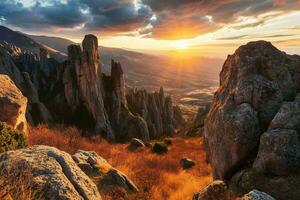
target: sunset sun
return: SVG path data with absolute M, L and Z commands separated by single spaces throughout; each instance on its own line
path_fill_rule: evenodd
M 189 47 L 189 43 L 185 40 L 180 40 L 182 41 L 179 41 L 175 43 L 175 47 L 180 50 L 184 50 L 188 48 Z

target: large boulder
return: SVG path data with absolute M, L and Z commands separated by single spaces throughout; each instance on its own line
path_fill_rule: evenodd
M 53 200 L 101 200 L 101 197 L 95 184 L 88 177 L 77 165 L 69 154 L 52 147 L 45 146 L 39 145 L 41 146 L 35 146 L 19 150 L 10 151 L 0 154 L 0 177 L 4 177 L 5 179 L 10 180 L 14 183 L 16 178 L 22 179 L 21 181 L 26 182 L 31 185 L 32 193 L 37 195 L 33 199 L 38 198 Z M 24 173 L 25 169 L 29 170 L 30 177 L 27 170 L 24 176 L 17 176 Z M 15 194 L 11 193 L 12 197 Z
M 135 185 L 125 174 L 114 168 L 103 158 L 96 153 L 91 151 L 78 150 L 72 157 L 77 164 L 95 183 L 100 191 L 104 193 L 108 193 L 112 192 L 117 188 L 122 190 L 124 194 L 138 192 L 138 188 Z
M 235 192 L 242 188 L 243 194 L 257 188 L 279 199 L 284 199 L 284 194 L 292 199 L 297 199 L 295 189 L 299 190 L 299 185 L 280 188 L 276 180 L 286 184 L 291 177 L 299 173 L 300 153 L 299 133 L 300 105 L 300 96 L 296 94 L 300 92 L 300 56 L 294 55 L 292 56 L 280 51 L 269 42 L 259 41 L 249 43 L 238 48 L 233 55 L 229 55 L 220 74 L 220 86 L 214 96 L 213 102 L 204 124 L 204 136 L 208 159 L 211 164 L 214 178 L 231 181 Z M 298 178 L 294 178 L 293 182 L 299 182 Z M 271 187 L 278 188 L 275 192 Z
M 25 115 L 26 114 L 27 102 L 27 98 L 23 96 L 21 92 L 16 86 L 12 80 L 6 75 L 4 75 L 0 74 L 0 86 L 1 84 L 0 93 L 0 121 L 6 122 L 7 123 L 11 125 L 15 128 L 22 131 L 26 132 L 27 130 L 27 123 Z

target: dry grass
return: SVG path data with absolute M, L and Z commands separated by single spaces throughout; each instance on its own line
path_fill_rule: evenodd
M 77 129 L 72 127 L 66 128 L 61 126 L 51 130 L 44 126 L 39 126 L 35 128 L 31 128 L 29 135 L 29 144 L 32 145 L 40 144 L 53 146 L 72 154 L 79 149 L 95 151 L 104 158 L 112 165 L 129 176 L 138 187 L 140 192 L 129 197 L 129 199 L 150 200 L 180 200 L 191 199 L 194 193 L 211 182 L 210 166 L 205 161 L 205 154 L 203 142 L 200 138 L 185 139 L 179 138 L 174 138 L 173 143 L 169 148 L 168 154 L 162 155 L 153 154 L 148 148 L 141 149 L 133 152 L 127 150 L 127 144 L 111 144 L 100 138 L 82 138 Z M 196 161 L 196 166 L 189 170 L 182 170 L 179 164 L 180 158 L 185 156 Z M 104 195 L 102 199 L 121 199 L 121 197 L 117 197 L 115 192 L 114 196 L 110 195 Z
M 39 197 L 37 193 L 35 193 L 31 181 L 33 177 L 31 170 L 28 166 L 22 164 L 22 165 L 15 163 L 11 166 L 9 166 L 4 169 L 0 169 L 2 170 L 0 174 L 0 199 L 5 200 L 16 200 L 14 199 L 22 200 L 41 199 L 43 199 Z

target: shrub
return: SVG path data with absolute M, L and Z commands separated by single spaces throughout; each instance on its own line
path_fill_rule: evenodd
M 22 131 L 16 130 L 11 126 L 4 122 L 0 122 L 0 153 L 11 150 L 13 150 L 26 147 L 27 145 L 26 138 L 23 132 Z
M 152 148 L 152 152 L 159 154 L 163 154 L 168 152 L 168 146 L 164 143 L 155 143 L 153 147 Z

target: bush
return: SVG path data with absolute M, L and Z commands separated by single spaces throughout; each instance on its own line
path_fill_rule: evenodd
M 168 146 L 164 143 L 155 143 L 153 147 L 152 148 L 152 152 L 159 154 L 163 154 L 168 152 Z
M 22 131 L 16 130 L 11 126 L 4 122 L 0 122 L 0 153 L 11 150 L 13 150 L 26 147 L 27 145 L 26 138 L 23 132 Z

